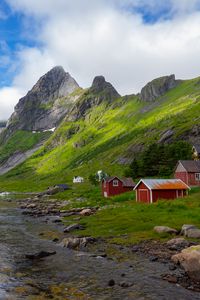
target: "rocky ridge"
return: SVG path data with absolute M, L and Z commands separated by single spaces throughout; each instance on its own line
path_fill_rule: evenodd
M 111 83 L 107 82 L 103 76 L 96 76 L 93 81 L 92 86 L 87 90 L 86 91 L 75 104 L 72 108 L 72 109 L 67 115 L 66 120 L 69 121 L 75 121 L 79 119 L 80 118 L 85 116 L 87 111 L 91 108 L 99 105 L 103 102 L 107 103 L 107 105 L 109 105 L 118 98 L 120 97 L 120 95 L 112 85 Z
M 68 96 L 77 90 L 79 86 L 76 81 L 72 78 L 70 74 L 65 72 L 63 68 L 59 66 L 52 69 L 38 80 L 38 81 L 25 97 L 21 98 L 15 108 L 14 112 L 10 118 L 7 125 L 7 130 L 9 133 L 18 130 L 38 131 L 47 130 L 57 126 L 62 118 L 63 118 L 69 109 L 73 104 L 76 98 Z
M 173 74 L 169 76 L 164 76 L 153 80 L 143 87 L 139 96 L 142 101 L 146 101 L 150 102 L 154 101 L 158 98 L 163 95 L 170 90 L 176 87 L 181 81 L 175 79 L 175 75 Z

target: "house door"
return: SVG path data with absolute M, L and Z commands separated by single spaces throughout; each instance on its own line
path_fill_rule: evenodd
M 149 203 L 150 202 L 148 198 L 148 190 L 145 189 L 141 190 L 143 189 L 139 190 L 139 200 L 140 202 L 144 202 Z

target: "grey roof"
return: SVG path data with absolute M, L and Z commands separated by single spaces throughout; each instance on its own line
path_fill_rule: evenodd
M 167 189 L 165 190 L 174 189 L 189 189 L 189 188 L 182 180 L 178 179 L 141 179 L 136 186 L 135 189 L 138 187 L 141 182 L 143 182 L 149 189 L 154 190 L 160 190 Z
M 135 187 L 135 185 L 136 185 L 131 177 L 127 178 L 122 178 L 123 182 L 125 187 Z
M 127 178 L 125 177 L 121 178 L 117 176 L 111 176 L 113 177 L 109 177 L 103 180 L 107 181 L 105 182 L 109 182 L 116 178 L 122 182 L 124 187 L 135 187 L 136 184 L 134 183 L 132 178 Z
M 200 161 L 190 160 L 180 160 L 179 162 L 181 163 L 186 170 L 188 172 L 192 172 L 190 173 L 196 172 L 200 172 Z

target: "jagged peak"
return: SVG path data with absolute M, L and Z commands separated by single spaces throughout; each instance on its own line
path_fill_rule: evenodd
M 104 76 L 100 75 L 94 78 L 92 85 L 90 89 L 93 93 L 99 93 L 104 91 L 105 92 L 110 96 L 113 96 L 110 98 L 116 98 L 120 97 L 120 95 L 110 82 L 108 82 L 106 81 Z
M 147 83 L 142 89 L 140 94 L 139 95 L 140 99 L 144 101 L 153 101 L 155 100 L 164 94 L 171 89 L 176 87 L 181 81 L 175 79 L 175 75 L 174 74 L 170 74 L 172 75 L 164 76 L 160 77 L 153 80 Z

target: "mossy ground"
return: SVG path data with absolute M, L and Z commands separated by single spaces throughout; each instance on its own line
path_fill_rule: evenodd
M 168 226 L 180 230 L 183 224 L 193 224 L 200 227 L 200 188 L 195 188 L 191 191 L 189 196 L 183 199 L 173 200 L 161 200 L 156 203 L 150 205 L 146 204 L 136 203 L 134 192 L 126 193 L 115 197 L 109 198 L 95 199 L 94 197 L 82 199 L 82 201 L 71 200 L 71 204 L 66 208 L 76 207 L 99 206 L 100 208 L 97 213 L 91 216 L 81 218 L 80 223 L 85 226 L 85 229 L 80 231 L 76 231 L 75 234 L 86 236 L 101 237 L 106 238 L 108 242 L 129 245 L 145 240 L 152 239 L 157 239 L 164 240 L 168 239 L 172 236 L 168 234 L 158 234 L 153 231 L 154 226 Z M 65 224 L 69 225 L 69 219 L 72 223 L 76 222 L 73 217 L 66 217 L 67 223 Z

